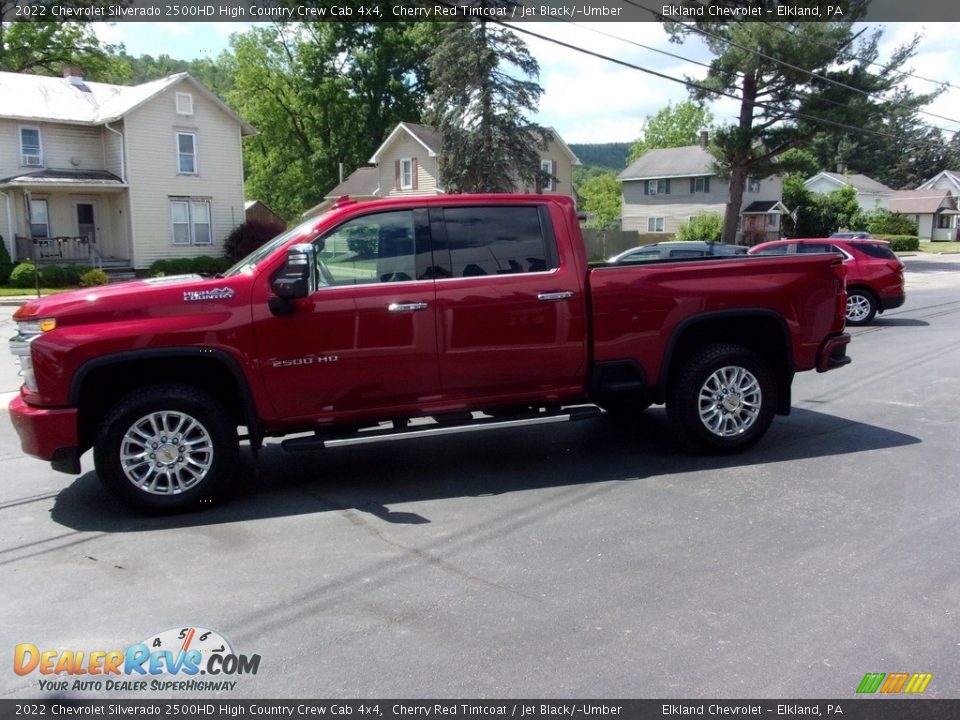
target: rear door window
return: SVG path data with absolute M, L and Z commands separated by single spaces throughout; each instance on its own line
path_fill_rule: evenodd
M 454 278 L 495 275 L 541 272 L 557 268 L 556 249 L 548 215 L 537 206 L 500 206 L 496 207 L 469 206 L 465 207 L 448 207 L 443 209 L 445 239 L 434 236 L 435 251 L 445 246 L 449 252 L 450 274 Z

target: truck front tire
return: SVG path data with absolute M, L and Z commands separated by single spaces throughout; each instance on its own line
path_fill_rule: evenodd
M 236 426 L 222 404 L 209 394 L 188 386 L 176 385 L 158 385 L 133 392 L 122 399 L 107 412 L 98 427 L 94 449 L 95 468 L 102 483 L 124 503 L 144 510 L 173 512 L 207 507 L 223 494 L 235 471 L 239 450 Z
M 770 368 L 757 354 L 742 346 L 724 343 L 706 346 L 691 355 L 670 388 L 667 406 L 668 417 L 683 442 L 697 450 L 715 453 L 732 453 L 741 451 L 753 445 L 764 435 L 771 424 L 777 403 L 775 382 Z

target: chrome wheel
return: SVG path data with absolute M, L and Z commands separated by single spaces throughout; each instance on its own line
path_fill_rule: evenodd
M 149 494 L 168 496 L 182 493 L 196 486 L 204 480 L 212 465 L 214 456 L 214 442 L 207 429 L 195 418 L 186 413 L 177 411 L 156 411 L 143 416 L 134 422 L 123 435 L 119 450 L 120 465 L 126 478 L 137 488 Z
M 861 294 L 850 294 L 847 299 L 846 312 L 846 319 L 852 323 L 865 322 L 870 316 L 873 310 L 871 299 Z
M 712 373 L 702 385 L 698 396 L 699 417 L 705 428 L 714 435 L 721 438 L 728 438 L 743 434 L 757 421 L 762 405 L 762 393 L 760 384 L 756 376 L 745 368 L 737 366 L 724 366 Z

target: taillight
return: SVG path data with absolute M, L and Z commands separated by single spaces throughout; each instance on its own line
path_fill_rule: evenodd
M 836 262 L 832 266 L 836 283 L 837 304 L 835 320 L 833 330 L 839 332 L 844 329 L 846 320 L 846 312 L 847 298 L 846 285 L 847 267 L 841 262 Z

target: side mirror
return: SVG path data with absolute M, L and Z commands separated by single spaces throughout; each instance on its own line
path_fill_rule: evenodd
M 307 243 L 293 245 L 288 249 L 285 264 L 271 277 L 270 288 L 275 296 L 268 299 L 269 309 L 276 315 L 287 315 L 292 313 L 294 309 L 293 299 L 308 297 L 315 290 L 314 269 L 315 265 L 313 245 Z
M 307 297 L 314 291 L 313 271 L 315 266 L 313 245 L 307 244 L 297 244 L 288 249 L 285 263 L 272 277 L 270 283 L 271 291 L 280 298 L 291 299 Z

